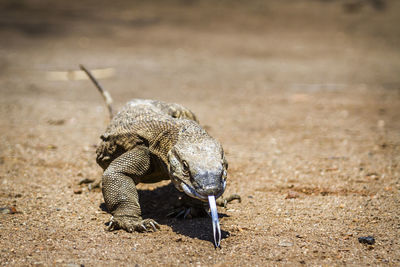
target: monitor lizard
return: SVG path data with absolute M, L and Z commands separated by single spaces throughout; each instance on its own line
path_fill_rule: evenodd
M 81 69 L 86 73 L 104 97 L 110 114 L 111 121 L 101 139 L 96 151 L 97 156 L 96 161 L 104 170 L 102 178 L 102 192 L 107 209 L 112 215 L 108 230 L 124 229 L 129 232 L 156 231 L 161 227 L 154 219 L 142 219 L 138 193 L 136 187 L 137 183 L 152 183 L 170 179 L 177 189 L 189 196 L 205 203 L 209 202 L 212 220 L 215 246 L 220 247 L 221 235 L 216 205 L 223 206 L 234 199 L 241 200 L 238 195 L 217 199 L 225 192 L 228 164 L 221 144 L 214 138 L 210 136 L 200 124 L 194 113 L 181 105 L 154 100 L 134 99 L 130 101 L 115 115 L 113 114 L 112 101 L 110 94 L 104 89 L 84 66 L 80 65 Z M 186 216 L 190 209 L 184 211 Z

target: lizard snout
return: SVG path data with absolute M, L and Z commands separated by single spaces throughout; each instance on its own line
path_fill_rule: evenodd
M 226 184 L 226 181 L 222 179 L 221 175 L 219 172 L 218 174 L 210 172 L 202 172 L 204 173 L 200 173 L 193 178 L 196 182 L 197 186 L 195 189 L 197 193 L 203 196 L 214 196 L 219 197 L 224 192 Z
M 210 176 L 205 177 L 203 176 L 201 177 L 197 176 L 193 179 L 199 179 L 194 183 L 197 185 L 192 184 L 188 184 L 181 182 L 179 186 L 183 192 L 192 197 L 206 202 L 209 196 L 215 196 L 216 199 L 220 197 L 224 193 L 226 186 L 226 180 L 220 177 L 217 179 L 211 179 L 211 181 L 215 181 L 210 183 Z M 207 179 L 209 179 L 207 183 Z
M 200 194 L 205 196 L 209 196 L 213 195 L 214 196 L 219 195 L 220 191 L 222 190 L 222 186 L 220 185 L 209 185 L 197 190 Z

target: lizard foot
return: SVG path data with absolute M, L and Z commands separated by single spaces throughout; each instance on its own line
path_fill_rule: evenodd
M 152 219 L 146 219 L 136 218 L 129 216 L 112 216 L 110 222 L 108 226 L 108 231 L 112 231 L 120 229 L 124 229 L 128 232 L 138 231 L 136 232 L 145 232 L 156 231 L 161 228 L 160 227 L 158 223 Z
M 182 219 L 188 219 L 196 217 L 203 217 L 207 215 L 207 213 L 204 208 L 192 207 L 180 207 L 167 214 L 167 217 L 172 217 Z
M 176 208 L 166 216 L 171 217 L 184 219 L 188 219 L 198 217 L 204 217 L 210 215 L 208 211 L 209 206 L 200 201 L 189 197 L 184 196 L 179 198 L 179 202 Z M 238 194 L 233 194 L 225 198 L 222 197 L 216 200 L 216 205 L 226 208 L 228 203 L 234 200 L 241 202 L 241 198 Z
M 216 205 L 222 207 L 226 208 L 228 203 L 234 200 L 238 200 L 239 204 L 241 201 L 241 197 L 237 194 L 233 194 L 231 195 L 226 198 L 224 198 L 222 197 L 216 200 Z
M 174 203 L 174 209 L 168 215 L 167 213 L 167 217 L 171 217 L 183 219 L 188 219 L 198 217 L 203 217 L 207 216 L 207 212 L 205 211 L 206 203 L 196 199 L 191 198 L 191 197 L 184 195 L 183 195 L 178 198 L 176 203 Z

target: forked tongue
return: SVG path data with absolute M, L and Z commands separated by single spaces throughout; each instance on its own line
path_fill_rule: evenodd
M 208 196 L 208 199 L 211 213 L 213 230 L 214 242 L 214 243 L 216 247 L 220 247 L 221 235 L 220 225 L 219 222 L 217 210 L 215 196 Z M 218 238 L 217 236 L 218 234 Z

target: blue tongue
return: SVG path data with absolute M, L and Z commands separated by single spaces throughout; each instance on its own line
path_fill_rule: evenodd
M 213 231 L 214 239 L 214 243 L 216 247 L 220 247 L 221 237 L 221 232 L 220 227 L 217 210 L 215 196 L 208 196 L 208 200 L 209 202 L 212 220 Z

